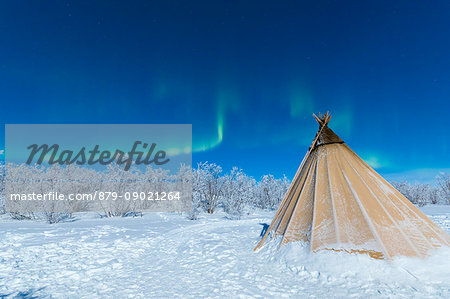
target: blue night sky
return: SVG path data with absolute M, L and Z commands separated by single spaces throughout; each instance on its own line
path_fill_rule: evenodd
M 1 122 L 9 123 L 193 123 L 193 162 L 208 161 L 219 163 L 227 170 L 236 165 L 257 179 L 264 174 L 293 176 L 317 130 L 317 125 L 311 114 L 330 110 L 333 115 L 330 126 L 353 150 L 388 178 L 428 181 L 440 171 L 450 169 L 449 111 L 450 107 L 450 1 L 438 1 L 301 1 L 184 1 L 11 1 L 0 3 L 0 76 Z M 4 134 L 2 130 L 0 147 L 4 148 Z

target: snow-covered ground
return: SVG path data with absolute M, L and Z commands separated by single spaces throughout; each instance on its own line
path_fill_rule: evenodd
M 195 297 L 252 298 L 306 297 L 329 298 L 373 297 L 390 298 L 450 298 L 450 248 L 439 249 L 428 259 L 399 258 L 391 262 L 375 260 L 363 255 L 352 255 L 344 253 L 327 253 L 311 254 L 299 244 L 291 244 L 277 250 L 273 242 L 257 253 L 253 251 L 264 223 L 270 224 L 274 212 L 259 212 L 239 220 L 228 220 L 224 214 L 208 215 L 203 214 L 198 221 L 189 221 L 184 215 L 164 213 L 147 214 L 143 217 L 99 219 L 95 214 L 77 214 L 74 221 L 50 225 L 43 223 L 9 220 L 5 215 L 0 218 L 0 298 L 6 297 L 103 298 L 125 298 L 129 297 L 154 298 Z M 421 208 L 437 224 L 450 231 L 450 206 L 434 206 Z

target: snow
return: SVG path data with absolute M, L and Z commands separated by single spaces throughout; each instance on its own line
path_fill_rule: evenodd
M 95 213 L 80 213 L 70 222 L 51 224 L 11 220 L 6 215 L 0 216 L 0 296 L 57 297 L 121 298 L 134 297 L 166 298 L 171 297 L 210 297 L 231 298 L 294 297 L 344 298 L 359 297 L 450 298 L 450 248 L 442 248 L 435 251 L 432 256 L 424 260 L 404 257 L 388 261 L 372 259 L 365 255 L 329 252 L 311 254 L 305 246 L 299 243 L 289 244 L 278 249 L 275 239 L 258 252 L 252 251 L 258 241 L 264 223 L 269 224 L 275 212 L 259 212 L 232 221 L 222 213 L 212 215 L 200 214 L 199 219 L 195 221 L 188 220 L 186 215 L 171 213 L 150 213 L 134 218 L 99 218 Z M 450 206 L 427 206 L 420 209 L 439 225 L 450 232 Z

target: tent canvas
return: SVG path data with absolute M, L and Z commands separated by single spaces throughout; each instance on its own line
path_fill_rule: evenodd
M 328 126 L 331 116 L 327 113 L 323 115 L 314 116 L 319 124 L 319 129 L 292 182 L 269 228 L 255 249 L 261 248 L 269 235 L 282 237 L 281 244 L 296 241 L 303 241 L 309 244 L 311 251 L 327 250 L 366 253 L 375 258 L 383 259 L 401 255 L 423 257 L 427 255 L 431 249 L 442 246 L 450 246 L 450 237 L 444 230 L 435 224 L 405 197 L 384 179 L 345 144 Z

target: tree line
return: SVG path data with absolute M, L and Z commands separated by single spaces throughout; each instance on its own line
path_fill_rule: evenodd
M 189 190 L 189 198 L 192 198 L 192 207 L 188 213 L 189 219 L 196 219 L 200 213 L 214 214 L 218 210 L 224 211 L 229 218 L 237 219 L 246 213 L 251 213 L 254 209 L 273 210 L 277 209 L 289 187 L 290 181 L 287 177 L 277 178 L 272 175 L 264 175 L 258 180 L 246 174 L 242 169 L 234 167 L 228 172 L 223 171 L 222 167 L 214 163 L 202 162 L 194 168 L 183 166 L 174 174 L 164 170 L 147 167 L 144 171 L 134 168 L 126 172 L 119 167 L 109 167 L 104 173 L 85 168 L 53 166 L 45 171 L 35 166 L 21 165 L 9 168 L 9 177 L 13 176 L 13 187 L 20 191 L 24 192 L 29 189 L 37 190 L 30 183 L 35 178 L 39 178 L 38 182 L 43 186 L 45 181 L 47 190 L 53 190 L 65 176 L 72 178 L 72 183 L 57 188 L 82 189 L 86 192 L 93 192 L 101 188 L 107 190 L 119 190 L 120 192 L 149 191 Z M 417 183 L 413 184 L 406 182 L 391 182 L 394 187 L 413 203 L 420 206 L 428 204 L 450 204 L 450 175 L 442 173 L 436 180 L 435 185 Z M 65 203 L 36 203 L 47 206 L 39 206 L 41 213 L 35 213 L 36 209 L 27 209 L 22 206 L 18 206 L 18 212 L 9 212 L 14 219 L 44 219 L 50 223 L 58 222 L 71 216 L 73 212 L 81 212 L 89 210 L 85 202 L 74 201 Z M 157 203 L 145 201 L 113 201 L 100 203 L 101 216 L 108 217 L 138 215 L 145 211 L 152 210 Z M 1 168 L 0 193 L 0 213 L 5 213 L 4 204 L 5 185 L 4 164 Z M 73 184 L 82 184 L 78 188 Z

